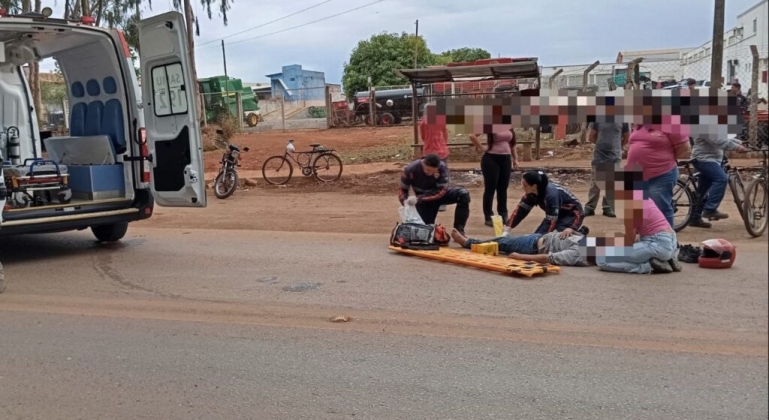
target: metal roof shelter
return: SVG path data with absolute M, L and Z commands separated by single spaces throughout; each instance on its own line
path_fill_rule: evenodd
M 485 64 L 464 64 L 416 69 L 395 69 L 396 74 L 408 80 L 412 87 L 412 110 L 414 134 L 415 154 L 421 155 L 419 144 L 418 115 L 417 104 L 417 86 L 427 84 L 447 82 L 455 82 L 493 80 L 528 79 L 540 79 L 540 70 L 537 58 L 516 58 L 503 60 L 508 62 Z M 537 158 L 539 157 L 540 131 L 537 127 L 536 138 L 536 148 Z
M 485 80 L 518 79 L 538 78 L 540 75 L 539 67 L 536 58 L 518 60 L 511 63 L 446 67 L 437 67 L 418 69 L 407 69 L 395 70 L 396 74 L 409 80 L 412 85 L 446 82 L 467 81 L 468 79 Z

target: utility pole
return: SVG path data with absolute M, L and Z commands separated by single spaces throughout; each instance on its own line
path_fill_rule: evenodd
M 418 56 L 419 34 L 418 27 L 418 20 L 415 21 L 416 28 L 415 39 L 414 60 L 414 66 L 415 70 L 417 68 Z
M 225 105 L 228 113 L 231 113 L 230 105 L 229 90 L 229 78 L 227 73 L 226 54 L 224 40 L 222 40 L 221 43 L 222 48 L 223 60 L 225 80 Z
M 712 49 L 711 74 L 710 79 L 712 88 L 721 89 L 722 85 L 723 48 L 724 27 L 725 13 L 725 0 L 714 0 L 715 5 L 714 10 Z

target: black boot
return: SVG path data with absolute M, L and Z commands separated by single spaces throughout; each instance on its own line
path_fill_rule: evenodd
M 706 221 L 700 217 L 701 218 L 694 218 L 690 221 L 689 226 L 703 228 L 711 228 L 712 224 Z

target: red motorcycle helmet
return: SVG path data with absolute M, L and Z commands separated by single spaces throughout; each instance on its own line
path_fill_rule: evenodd
M 711 239 L 702 242 L 702 252 L 698 259 L 699 266 L 703 268 L 713 268 L 717 269 L 722 268 L 731 268 L 736 258 L 736 248 L 728 241 L 724 239 Z

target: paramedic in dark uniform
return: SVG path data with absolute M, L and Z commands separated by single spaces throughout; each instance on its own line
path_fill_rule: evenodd
M 523 176 L 522 185 L 525 193 L 521 200 L 508 221 L 508 226 L 513 229 L 520 224 L 534 207 L 541 207 L 545 212 L 545 218 L 534 233 L 544 234 L 556 231 L 560 232 L 570 228 L 576 232 L 588 233 L 587 229 L 583 227 L 584 211 L 580 202 L 573 193 L 558 184 L 550 182 L 543 171 L 527 171 Z
M 434 224 L 441 206 L 456 204 L 453 227 L 460 232 L 464 231 L 470 212 L 469 206 L 470 200 L 470 194 L 466 189 L 458 187 L 449 187 L 448 182 L 449 177 L 447 165 L 435 154 L 429 154 L 422 158 L 414 161 L 405 167 L 401 176 L 399 191 L 399 202 L 415 206 L 417 211 L 425 224 Z M 415 196 L 409 197 L 409 190 L 414 190 Z

